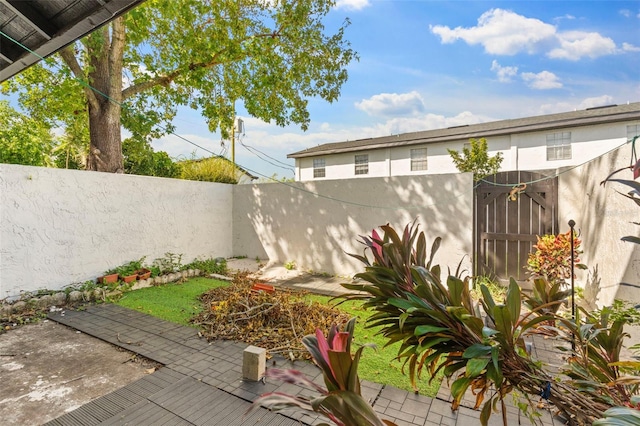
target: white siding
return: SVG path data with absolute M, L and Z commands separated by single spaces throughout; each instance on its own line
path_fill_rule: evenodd
M 637 124 L 637 121 L 623 122 L 521 133 L 491 137 L 486 137 L 490 156 L 502 153 L 503 159 L 500 171 L 525 170 L 539 170 L 554 169 L 582 164 L 624 144 L 627 140 L 627 125 Z M 457 173 L 456 169 L 447 150 L 452 149 L 460 151 L 469 139 L 461 139 L 456 141 L 401 146 L 374 150 L 366 150 L 320 156 L 326 160 L 326 173 L 325 180 L 368 177 L 410 176 L 415 175 Z M 571 132 L 572 159 L 547 161 L 547 135 L 559 132 Z M 411 148 L 428 148 L 428 169 L 423 171 L 411 171 L 411 163 L 410 152 Z M 313 180 L 313 157 L 296 158 L 296 165 L 298 180 L 303 181 Z M 354 172 L 354 159 L 356 154 L 369 154 L 369 174 L 356 176 Z

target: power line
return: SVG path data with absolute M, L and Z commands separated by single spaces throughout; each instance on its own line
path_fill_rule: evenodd
M 239 164 L 235 163 L 239 167 L 251 173 L 304 193 L 332 201 L 360 207 L 377 209 L 390 210 L 422 209 L 439 204 L 437 203 L 426 205 L 406 205 L 402 207 L 397 207 L 377 206 L 359 203 L 348 200 L 339 199 L 284 182 L 277 180 Z M 554 178 L 562 174 L 584 165 L 612 152 L 631 141 L 628 141 L 596 157 L 562 171 L 554 175 L 535 180 L 528 182 L 520 182 L 512 184 L 499 184 L 482 179 L 472 188 L 475 190 L 481 182 L 497 186 L 515 186 L 523 183 L 530 184 Z M 158 124 L 157 126 L 168 134 L 171 134 L 188 143 L 218 158 L 226 158 L 208 149 L 203 147 L 176 133 L 167 129 L 163 126 Z M 127 109 L 127 105 L 117 101 L 79 78 L 72 76 L 73 79 L 108 100 L 118 105 L 122 108 Z M 0 30 L 0 34 L 16 44 L 31 54 L 46 62 L 45 58 L 38 54 Z M 453 194 L 453 198 L 459 198 L 465 195 L 464 193 Z M 248 146 L 241 142 L 246 149 L 250 150 Z M 61 68 L 59 64 L 54 64 L 54 67 Z M 634 144 L 638 136 L 634 136 L 633 140 Z M 276 165 L 262 158 L 260 158 L 275 166 Z M 273 158 L 266 154 L 262 154 L 268 157 Z
M 524 184 L 529 185 L 555 178 L 561 175 L 598 159 L 614 151 L 631 142 L 634 147 L 636 139 L 640 136 L 636 136 L 615 147 L 606 152 L 586 161 L 577 165 L 572 166 L 555 174 L 530 181 L 525 182 L 509 183 L 499 183 L 487 181 L 486 179 L 480 179 L 474 187 L 474 189 L 478 187 L 481 182 L 491 185 L 501 187 L 512 187 Z
M 242 142 L 240 140 L 240 144 L 251 153 L 266 162 L 276 167 L 283 169 L 288 170 L 295 174 L 295 171 L 292 167 L 288 166 L 283 166 L 268 160 L 262 157 L 259 153 L 260 153 L 267 156 L 267 157 L 272 158 L 258 150 L 254 150 L 258 152 L 254 152 L 252 147 L 246 145 Z

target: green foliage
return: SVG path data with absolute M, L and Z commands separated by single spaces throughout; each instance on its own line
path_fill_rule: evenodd
M 295 270 L 296 268 L 296 262 L 294 261 L 289 261 L 285 263 L 284 262 L 284 266 L 286 270 Z
M 79 118 L 70 122 L 65 129 L 65 133 L 58 139 L 58 143 L 53 150 L 54 159 L 54 163 L 57 168 L 74 169 L 83 169 L 85 168 L 89 145 L 89 133 L 85 123 Z
M 624 338 L 629 336 L 624 331 L 625 318 L 619 318 L 613 319 L 610 314 L 611 310 L 606 309 L 593 313 L 580 309 L 577 313 L 575 322 L 564 318 L 559 320 L 570 331 L 565 336 L 565 340 L 570 341 L 575 345 L 575 352 L 569 359 L 568 367 L 563 373 L 572 379 L 572 385 L 579 390 L 595 404 L 606 406 L 627 405 L 631 400 L 631 396 L 638 393 L 640 382 L 640 361 L 620 361 L 620 355 Z M 582 311 L 583 319 L 579 318 Z
M 183 270 L 182 259 L 183 254 L 178 254 L 167 252 L 163 258 L 157 258 L 153 261 L 151 270 L 159 275 L 177 272 Z
M 184 266 L 183 269 L 199 269 L 201 273 L 206 275 L 213 274 L 218 274 L 222 275 L 226 274 L 227 270 L 227 261 L 223 258 L 208 258 L 206 259 L 196 259 L 189 264 Z
M 613 407 L 604 412 L 604 417 L 593 422 L 591 426 L 635 426 L 640 425 L 640 397 L 635 397 L 632 401 L 632 407 L 625 406 L 623 407 Z
M 355 318 L 346 324 L 344 331 L 339 331 L 334 324 L 327 337 L 317 328 L 315 335 L 305 336 L 301 341 L 310 354 L 314 362 L 322 370 L 326 389 L 313 382 L 296 370 L 268 369 L 267 375 L 295 385 L 300 385 L 316 393 L 314 397 L 288 395 L 278 392 L 264 394 L 254 401 L 251 409 L 263 405 L 275 411 L 294 407 L 316 412 L 328 418 L 338 425 L 385 426 L 395 424 L 389 421 L 383 421 L 361 395 L 360 380 L 358 376 L 358 367 L 364 345 L 357 349 L 352 356 L 351 347 L 355 325 Z
M 459 276 L 460 267 L 443 282 L 440 267 L 431 263 L 441 240 L 435 239 L 429 258 L 426 248 L 426 238 L 415 225 L 406 227 L 400 237 L 390 225 L 380 227 L 384 233 L 381 238 L 375 230 L 370 237 L 361 237 L 365 248 L 365 255 L 351 255 L 364 263 L 365 271 L 355 275 L 363 282 L 342 285 L 355 292 L 348 299 L 364 300 L 364 306 L 376 312 L 368 319 L 367 326 L 379 326 L 388 343 L 401 342 L 397 358 L 404 361 L 412 384 L 424 369 L 431 375 L 441 371 L 447 379 L 453 379 L 451 386 L 452 408 L 456 409 L 467 390 L 471 389 L 476 397 L 476 408 L 483 407 L 480 416 L 481 424 L 486 425 L 493 410 L 500 403 L 505 414 L 504 397 L 514 390 L 529 402 L 520 406 L 535 406 L 529 399 L 531 395 L 538 395 L 549 383 L 554 382 L 549 391 L 549 399 L 559 411 L 579 422 L 589 422 L 599 417 L 610 405 L 585 397 L 564 382 L 555 382 L 549 373 L 525 351 L 524 337 L 539 324 L 556 318 L 553 314 L 546 314 L 539 308 L 529 312 L 521 312 L 522 294 L 515 280 L 511 280 L 504 302 L 497 303 L 486 286 L 481 286 L 482 299 L 480 303 L 487 318 L 485 322 L 478 306 L 471 297 L 467 278 Z M 367 249 L 373 256 L 373 261 L 367 257 Z
M 474 172 L 474 181 L 478 181 L 490 175 L 498 173 L 503 157 L 501 152 L 492 157 L 488 156 L 488 146 L 485 138 L 476 139 L 472 138 L 469 141 L 470 147 L 463 147 L 462 153 L 451 149 L 447 150 L 451 157 L 457 169 L 461 172 Z
M 128 262 L 115 268 L 115 272 L 116 272 L 122 277 L 130 276 L 135 274 L 144 267 L 144 263 L 145 257 Z
M 50 160 L 50 155 L 54 144 L 52 134 L 48 126 L 36 119 L 31 118 L 19 113 L 8 105 L 8 101 L 0 101 L 0 146 L 0 163 L 18 164 L 36 166 L 45 166 L 49 164 Z
M 220 130 L 226 138 L 235 116 L 235 103 L 240 101 L 251 116 L 283 126 L 294 123 L 306 130 L 310 122 L 308 99 L 320 98 L 328 102 L 337 101 L 342 86 L 347 80 L 347 66 L 358 57 L 344 37 L 349 20 L 329 30 L 324 21 L 335 3 L 330 0 L 285 0 L 274 3 L 254 2 L 183 0 L 149 0 L 120 18 L 114 19 L 109 27 L 96 31 L 55 56 L 28 69 L 4 85 L 5 92 L 18 92 L 21 107 L 35 119 L 43 119 L 51 126 L 65 127 L 79 116 L 89 125 L 88 116 L 98 117 L 90 124 L 117 134 L 121 125 L 135 137 L 154 138 L 173 130 L 172 121 L 179 107 L 185 106 L 201 112 L 211 131 Z M 93 131 L 92 144 L 100 148 L 103 156 L 117 156 L 101 145 L 100 133 Z M 120 153 L 120 137 L 110 141 Z M 115 103 L 103 102 L 102 94 L 109 96 Z M 101 94 L 87 89 L 87 84 L 100 90 Z M 125 46 L 119 46 L 118 40 L 125 40 Z M 113 106 L 123 104 L 122 110 Z
M 562 234 L 537 236 L 537 244 L 533 246 L 536 250 L 530 253 L 527 262 L 527 270 L 531 272 L 533 276 L 544 277 L 552 284 L 558 283 L 561 285 L 567 285 L 566 280 L 571 278 L 572 267 L 571 266 L 571 231 Z M 587 269 L 585 265 L 580 263 L 579 257 L 581 241 L 574 233 L 574 267 L 581 269 Z
M 124 160 L 124 173 L 131 174 L 172 178 L 179 176 L 180 171 L 180 167 L 171 159 L 167 153 L 162 151 L 156 152 L 147 141 L 136 138 L 129 138 L 124 140 L 122 145 Z
M 563 303 L 566 303 L 567 297 L 571 294 L 571 290 L 562 291 L 560 282 L 553 283 L 544 278 L 535 278 L 533 281 L 533 295 L 524 295 L 524 305 L 532 311 L 538 311 L 555 314 Z
M 237 184 L 238 182 L 237 176 L 238 170 L 232 162 L 222 157 L 211 157 L 205 159 L 184 161 L 179 163 L 180 171 L 180 178 L 183 179 L 201 181 Z
M 474 277 L 473 282 L 473 288 L 471 292 L 472 297 L 476 300 L 482 299 L 481 287 L 486 287 L 492 296 L 495 301 L 502 304 L 506 296 L 507 288 L 488 276 L 480 276 L 478 277 Z
M 611 321 L 622 321 L 627 324 L 632 325 L 640 325 L 640 310 L 628 302 L 617 299 L 616 298 L 611 306 L 604 307 L 600 310 L 596 310 L 592 313 L 597 316 L 605 314 L 608 315 Z

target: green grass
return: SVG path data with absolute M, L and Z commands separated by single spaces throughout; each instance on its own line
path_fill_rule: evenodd
M 190 279 L 182 284 L 172 283 L 164 285 L 145 288 L 125 293 L 116 303 L 121 306 L 136 310 L 165 320 L 184 325 L 189 325 L 189 319 L 201 312 L 202 306 L 197 297 L 212 288 L 228 285 L 225 281 L 216 280 L 201 277 Z
M 402 373 L 402 366 L 404 361 L 395 360 L 401 342 L 385 347 L 387 339 L 377 333 L 381 327 L 365 328 L 366 319 L 374 313 L 361 307 L 362 302 L 350 301 L 341 304 L 335 308 L 346 312 L 352 317 L 358 317 L 354 333 L 354 343 L 357 345 L 374 344 L 377 349 L 365 348 L 361 358 L 358 371 L 361 379 L 392 386 L 409 391 L 413 391 L 408 374 L 408 368 L 406 375 Z M 437 394 L 443 375 L 436 376 L 430 384 L 426 369 L 424 374 L 416 381 L 420 394 L 433 397 Z M 331 302 L 331 298 L 317 295 L 310 295 L 306 297 L 326 305 L 335 305 L 338 301 Z
M 189 325 L 189 319 L 201 312 L 202 306 L 197 297 L 212 288 L 228 285 L 227 282 L 203 278 L 193 278 L 181 284 L 170 284 L 142 289 L 126 293 L 116 304 L 155 316 L 162 319 L 184 325 Z M 392 386 L 412 392 L 408 375 L 401 374 L 402 363 L 395 359 L 399 347 L 399 343 L 384 348 L 387 339 L 375 333 L 379 330 L 372 328 L 365 328 L 365 320 L 373 313 L 363 309 L 360 302 L 350 301 L 342 304 L 335 308 L 344 311 L 350 315 L 358 318 L 354 335 L 354 343 L 362 345 L 371 343 L 376 345 L 377 349 L 365 348 L 359 366 L 359 374 L 361 379 Z M 418 380 L 418 387 L 421 394 L 434 397 L 437 393 L 441 380 L 439 376 L 429 385 L 427 376 Z M 324 305 L 334 304 L 329 297 L 316 295 L 306 295 L 309 300 L 316 301 Z

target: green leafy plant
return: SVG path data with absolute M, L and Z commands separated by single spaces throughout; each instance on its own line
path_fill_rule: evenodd
M 222 258 L 207 258 L 205 259 L 196 259 L 189 264 L 185 265 L 182 269 L 199 269 L 201 273 L 206 275 L 213 274 L 219 274 L 224 275 L 227 271 L 227 264 L 226 259 Z
M 592 426 L 635 426 L 640 425 L 640 396 L 634 396 L 631 401 L 631 406 L 623 406 L 613 407 L 604 412 L 604 417 L 593 422 Z
M 496 174 L 499 170 L 503 157 L 501 152 L 492 157 L 488 156 L 488 146 L 485 138 L 476 139 L 472 138 L 469 141 L 469 147 L 463 147 L 462 152 L 450 149 L 447 150 L 453 161 L 457 169 L 461 172 L 473 172 L 474 176 L 474 181 L 478 181 L 490 175 Z
M 156 258 L 153 262 L 151 270 L 153 274 L 153 272 L 157 272 L 157 275 L 162 275 L 175 272 L 182 270 L 182 254 L 178 254 L 167 252 L 164 257 L 160 258 Z
M 566 303 L 567 297 L 571 294 L 570 290 L 562 291 L 560 282 L 550 283 L 546 278 L 535 278 L 533 282 L 533 291 L 532 295 L 524 295 L 524 305 L 532 311 L 539 311 L 545 313 L 550 313 L 555 314 L 563 303 Z
M 640 382 L 640 361 L 621 361 L 620 356 L 624 338 L 629 336 L 624 331 L 624 325 L 626 321 L 624 317 L 612 318 L 610 309 L 605 309 L 595 313 L 590 313 L 583 309 L 578 310 L 576 321 L 565 319 L 558 319 L 569 332 L 564 334 L 564 339 L 572 342 L 575 349 L 568 361 L 568 367 L 562 372 L 572 379 L 571 384 L 595 404 L 614 406 L 630 405 L 632 395 L 638 393 Z
M 116 272 L 122 277 L 134 275 L 143 268 L 144 261 L 146 257 L 142 257 L 142 258 L 128 262 L 115 268 L 115 272 Z
M 292 384 L 299 385 L 317 393 L 315 397 L 293 396 L 278 392 L 264 394 L 254 401 L 252 409 L 262 404 L 275 411 L 290 408 L 299 408 L 321 414 L 339 426 L 366 425 L 374 426 L 395 425 L 392 421 L 382 420 L 361 395 L 360 381 L 357 373 L 358 365 L 364 346 L 357 349 L 355 354 L 351 355 L 351 345 L 355 323 L 355 317 L 346 324 L 344 331 L 339 331 L 334 324 L 327 337 L 317 328 L 315 335 L 307 335 L 301 340 L 316 364 L 322 371 L 326 388 L 314 383 L 297 370 L 268 369 L 266 375 Z
M 471 389 L 476 396 L 475 407 L 482 407 L 480 421 L 485 426 L 498 403 L 502 405 L 503 424 L 507 425 L 504 397 L 515 391 L 527 401 L 517 405 L 523 410 L 527 407 L 535 407 L 530 398 L 543 392 L 562 414 L 579 422 L 588 423 L 600 417 L 609 405 L 588 399 L 576 389 L 563 382 L 557 382 L 525 349 L 524 337 L 537 325 L 555 317 L 537 308 L 530 312 L 521 312 L 522 296 L 518 284 L 512 278 L 503 303 L 496 303 L 486 286 L 481 286 L 482 299 L 480 303 L 487 318 L 486 326 L 477 303 L 471 298 L 467 279 L 459 276 L 460 267 L 443 282 L 440 267 L 431 263 L 441 240 L 437 238 L 427 259 L 426 237 L 413 225 L 405 227 L 401 237 L 390 225 L 382 226 L 383 238 L 374 231 L 371 237 L 361 237 L 366 249 L 364 255 L 351 255 L 365 263 L 365 271 L 355 275 L 363 281 L 342 286 L 358 292 L 346 297 L 350 299 L 364 300 L 364 306 L 375 311 L 368 321 L 367 326 L 381 326 L 381 332 L 391 342 L 402 342 L 397 357 L 405 362 L 412 384 L 425 369 L 431 376 L 441 371 L 451 383 L 452 408 L 457 409 L 466 390 Z M 367 249 L 374 256 L 371 262 L 367 256 Z
M 285 263 L 284 262 L 284 266 L 286 270 L 295 270 L 296 268 L 296 262 L 294 261 L 289 261 Z
M 566 280 L 571 278 L 572 269 L 571 260 L 571 231 L 567 231 L 569 232 L 556 235 L 549 235 L 537 236 L 537 244 L 533 246 L 536 250 L 530 253 L 527 262 L 527 270 L 535 277 L 544 277 L 552 284 L 559 283 L 566 286 Z M 580 269 L 588 269 L 585 265 L 580 263 L 579 257 L 581 241 L 574 233 L 574 266 Z

